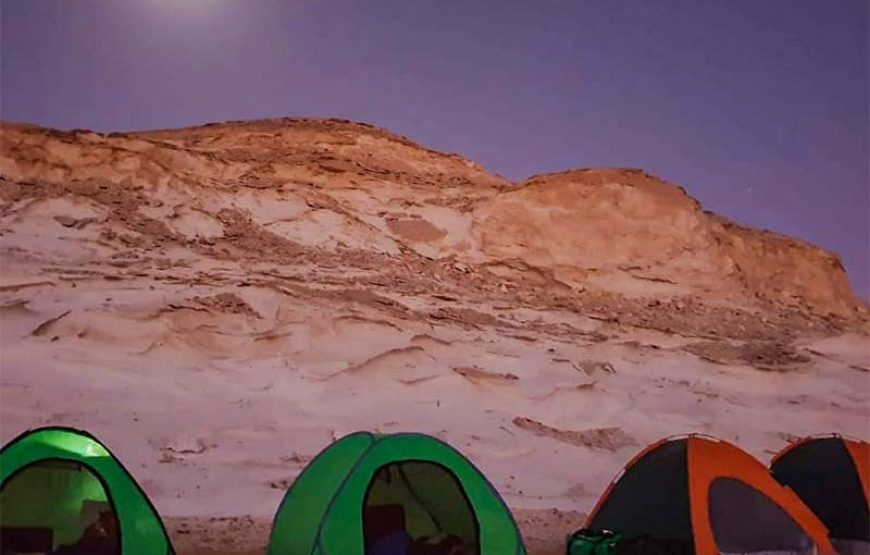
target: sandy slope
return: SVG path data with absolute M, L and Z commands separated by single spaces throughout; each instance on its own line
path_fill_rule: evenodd
M 354 124 L 284 120 L 115 137 L 4 126 L 0 162 L 0 326 L 2 386 L 0 440 L 6 441 L 29 426 L 60 424 L 87 428 L 109 443 L 167 518 L 182 553 L 207 553 L 209 534 L 217 553 L 257 551 L 285 489 L 309 459 L 336 438 L 358 429 L 426 432 L 449 441 L 479 465 L 518 514 L 535 553 L 553 553 L 622 465 L 645 444 L 671 434 L 703 432 L 731 440 L 764 460 L 795 436 L 826 431 L 868 437 L 870 382 L 866 308 L 852 298 L 835 258 L 811 246 L 714 222 L 678 189 L 633 172 L 590 173 L 606 186 L 599 199 L 587 181 L 578 201 L 557 175 L 555 188 L 519 202 L 539 180 L 518 190 L 461 158 L 428 151 L 385 132 Z M 652 229 L 636 217 L 624 233 L 636 202 L 672 215 L 679 227 Z M 571 228 L 590 202 L 598 206 L 595 218 Z M 556 204 L 574 216 L 542 216 Z M 603 215 L 615 209 L 609 229 Z

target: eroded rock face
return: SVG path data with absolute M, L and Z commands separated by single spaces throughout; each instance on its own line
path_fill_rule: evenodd
M 819 248 L 778 234 L 745 228 L 706 211 L 682 189 L 639 170 L 591 169 L 532 177 L 515 190 L 501 193 L 481 206 L 475 232 L 485 255 L 495 258 L 518 258 L 534 266 L 552 269 L 562 280 L 579 287 L 588 286 L 640 296 L 692 294 L 714 299 L 742 302 L 760 300 L 787 306 L 801 306 L 812 311 L 849 316 L 858 308 L 838 257 Z
M 147 249 L 146 257 L 176 247 L 210 258 L 260 260 L 289 265 L 349 266 L 364 270 L 379 267 L 408 275 L 388 278 L 430 287 L 419 272 L 436 261 L 447 261 L 447 276 L 434 275 L 435 283 L 453 280 L 455 286 L 522 296 L 524 288 L 531 295 L 613 294 L 625 299 L 692 297 L 716 304 L 791 310 L 813 316 L 861 317 L 865 308 L 854 299 L 839 259 L 826 251 L 783 236 L 741 227 L 707 212 L 683 190 L 637 169 L 589 169 L 539 176 L 515 185 L 460 157 L 427 150 L 406 139 L 367 125 L 335 120 L 285 119 L 210 125 L 188 129 L 105 135 L 85 131 L 63 132 L 13 124 L 2 125 L 2 212 L 8 216 L 30 202 L 38 206 L 59 198 L 76 206 L 53 217 L 63 228 L 56 235 L 94 242 L 93 253 L 106 249 Z M 30 222 L 22 212 L 8 229 Z

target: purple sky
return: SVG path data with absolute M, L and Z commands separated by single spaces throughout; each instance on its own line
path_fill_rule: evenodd
M 870 231 L 869 103 L 868 0 L 78 0 L 1 0 L 0 118 L 66 128 L 89 128 L 103 131 L 173 127 L 215 121 L 295 115 L 343 117 L 384 126 L 434 148 L 463 154 L 512 179 L 578 166 L 638 166 L 684 186 L 708 208 L 740 222 L 797 236 L 841 254 L 856 290 L 867 298 Z

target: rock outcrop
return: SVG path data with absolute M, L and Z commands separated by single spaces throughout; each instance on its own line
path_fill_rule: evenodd
M 533 177 L 515 185 L 460 157 L 428 150 L 402 137 L 368 125 L 338 120 L 283 119 L 208 125 L 186 129 L 106 135 L 85 131 L 63 132 L 24 125 L 2 124 L 2 211 L 26 226 L 29 210 L 37 220 L 52 212 L 51 224 L 60 237 L 86 237 L 97 224 L 103 247 L 165 249 L 173 245 L 207 256 L 278 259 L 286 263 L 312 263 L 312 258 L 340 256 L 348 265 L 409 268 L 441 261 L 476 275 L 478 285 L 497 284 L 501 290 L 522 288 L 522 283 L 566 293 L 613 294 L 625 299 L 652 298 L 662 301 L 686 297 L 717 305 L 795 311 L 815 317 L 834 316 L 849 320 L 866 313 L 866 308 L 854 298 L 837 256 L 792 238 L 742 227 L 706 211 L 684 190 L 637 169 L 586 169 Z M 15 247 L 15 225 L 7 222 L 6 248 Z M 42 205 L 60 202 L 55 213 Z
M 842 266 L 836 255 L 786 236 L 745 228 L 706 211 L 684 190 L 637 169 L 588 169 L 533 177 L 512 191 L 504 192 L 480 207 L 480 223 L 474 228 L 484 251 L 490 258 L 518 258 L 533 266 L 550 269 L 562 281 L 577 287 L 590 287 L 639 296 L 694 295 L 712 300 L 742 303 L 760 301 L 782 306 L 800 307 L 813 312 L 852 316 L 857 306 Z

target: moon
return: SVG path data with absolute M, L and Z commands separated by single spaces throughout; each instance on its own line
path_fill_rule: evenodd
M 175 15 L 207 15 L 214 12 L 216 8 L 229 3 L 227 0 L 150 0 L 155 7 Z

